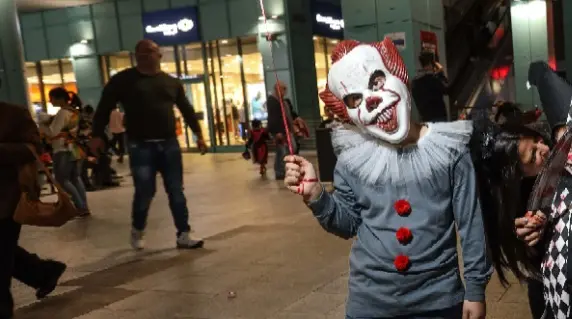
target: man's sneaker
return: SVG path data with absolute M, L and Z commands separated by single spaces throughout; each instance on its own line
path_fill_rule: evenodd
M 203 240 L 199 240 L 191 239 L 190 234 L 189 232 L 183 232 L 178 236 L 177 241 L 177 248 L 180 249 L 194 249 L 201 248 L 205 245 Z
M 131 246 L 136 250 L 142 250 L 144 247 L 144 233 L 145 232 L 134 229 L 132 229 L 131 234 Z

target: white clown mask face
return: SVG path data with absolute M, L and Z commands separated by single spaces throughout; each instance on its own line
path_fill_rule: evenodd
M 328 78 L 328 87 L 336 97 L 344 102 L 350 120 L 363 131 L 373 136 L 393 144 L 398 144 L 406 138 L 409 132 L 411 107 L 408 87 L 401 79 L 391 74 L 384 62 L 379 52 L 375 47 L 363 44 L 356 47 L 331 66 Z

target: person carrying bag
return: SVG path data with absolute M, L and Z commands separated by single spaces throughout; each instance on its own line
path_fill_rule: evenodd
M 41 160 L 33 146 L 26 145 L 33 154 L 36 160 L 35 162 L 24 165 L 20 168 L 19 175 L 19 181 L 22 189 L 22 193 L 14 214 L 13 218 L 18 224 L 43 227 L 60 227 L 72 219 L 79 215 L 79 211 L 73 204 L 70 197 L 57 182 Z M 37 165 L 42 170 L 50 181 L 55 187 L 57 191 L 58 202 L 52 203 L 43 203 L 36 194 L 32 194 L 34 187 L 30 187 L 38 178 L 34 178 L 37 174 Z

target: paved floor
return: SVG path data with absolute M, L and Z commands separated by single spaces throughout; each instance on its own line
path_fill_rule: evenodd
M 153 319 L 196 318 L 228 319 L 235 318 L 292 318 L 344 318 L 344 304 L 347 286 L 347 257 L 351 242 L 339 239 L 322 231 L 300 200 L 272 180 L 260 179 L 256 169 L 237 155 L 186 155 L 185 160 L 185 182 L 195 235 L 207 238 L 206 250 L 183 252 L 174 250 L 174 231 L 164 192 L 159 191 L 151 209 L 148 230 L 148 249 L 140 253 L 133 252 L 128 244 L 130 202 L 133 190 L 128 180 L 121 188 L 88 194 L 94 216 L 90 219 L 73 221 L 59 229 L 24 228 L 21 244 L 42 256 L 65 261 L 70 267 L 56 293 L 42 302 L 35 303 L 31 289 L 16 283 L 14 289 L 18 309 L 16 319 L 100 319 L 123 318 Z M 526 298 L 526 290 L 515 282 L 507 289 L 503 288 L 495 277 L 489 286 L 487 295 L 489 318 L 530 318 Z

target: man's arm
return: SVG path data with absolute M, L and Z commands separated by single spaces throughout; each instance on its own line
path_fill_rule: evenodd
M 176 101 L 176 104 L 184 119 L 186 123 L 199 140 L 203 139 L 202 135 L 202 131 L 199 124 L 196 114 L 193 107 L 188 100 L 185 93 L 183 86 L 179 85 Z
M 35 157 L 27 146 L 28 145 L 32 145 L 36 148 L 36 152 L 39 154 L 41 150 L 41 141 L 39 131 L 28 110 L 23 107 L 14 107 L 15 110 L 12 117 L 14 124 L 18 131 L 16 134 L 19 138 L 13 142 L 7 143 L 0 143 L 0 165 L 11 165 L 9 166 L 26 164 L 34 161 Z
M 453 211 L 457 225 L 461 240 L 464 265 L 464 276 L 466 288 L 465 296 L 465 300 L 476 302 L 485 302 L 485 290 L 493 271 L 493 269 L 487 254 L 487 247 L 484 226 L 480 204 L 477 193 L 476 176 L 470 154 L 466 151 L 454 165 L 453 174 Z
M 444 73 L 444 71 L 441 67 L 441 69 L 435 73 L 436 80 L 437 78 L 436 84 L 438 91 L 442 93 L 443 94 L 447 94 L 448 92 L 449 87 L 449 83 L 447 78 Z
M 331 193 L 326 192 L 322 185 L 322 191 L 319 197 L 315 200 L 309 202 L 308 205 L 319 222 L 324 229 L 329 232 L 345 239 L 349 239 L 355 236 L 362 221 L 360 215 L 360 208 L 356 200 L 355 195 L 350 187 L 343 177 L 337 167 L 334 173 L 334 183 L 335 191 Z
M 116 107 L 119 102 L 119 93 L 122 88 L 121 87 L 119 79 L 116 75 L 110 79 L 110 81 L 106 84 L 104 88 L 97 108 L 93 117 L 92 126 L 92 136 L 95 138 L 106 138 L 105 129 L 109 122 L 111 113 Z

